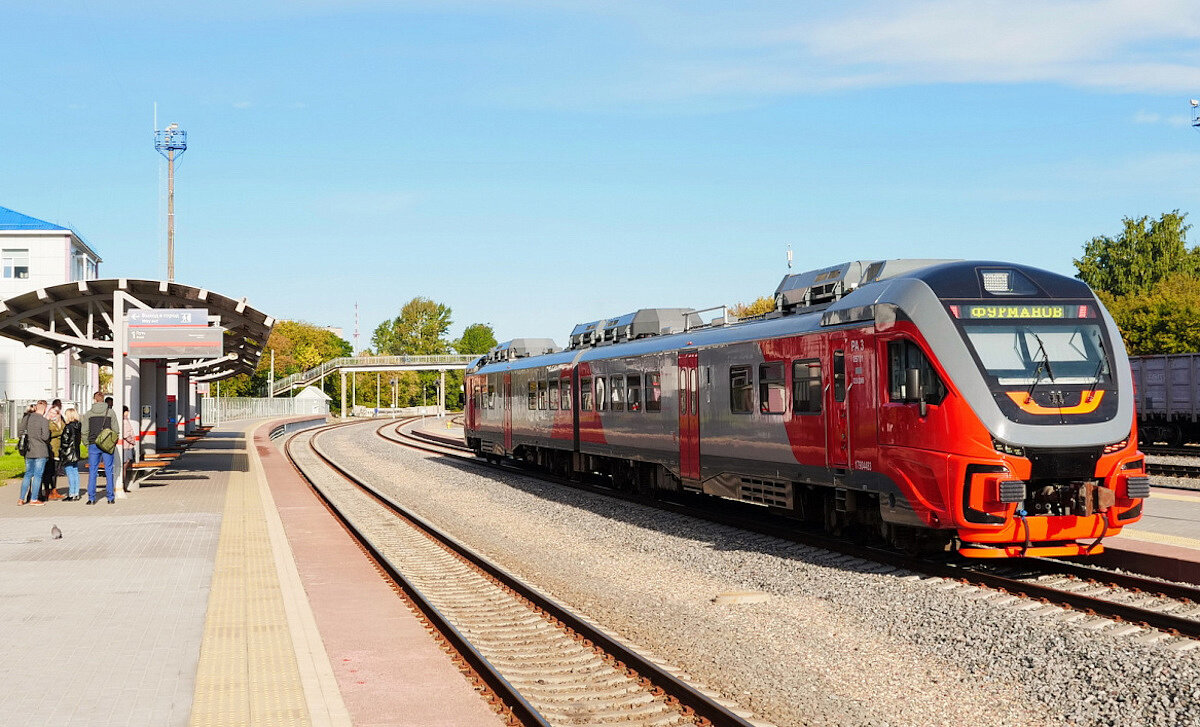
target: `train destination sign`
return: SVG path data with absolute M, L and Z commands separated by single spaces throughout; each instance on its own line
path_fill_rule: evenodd
M 1089 305 L 973 305 L 960 304 L 948 306 L 955 318 L 984 320 L 991 319 L 1066 319 L 1095 317 Z

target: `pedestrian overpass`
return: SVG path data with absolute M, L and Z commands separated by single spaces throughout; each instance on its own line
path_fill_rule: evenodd
M 438 371 L 442 373 L 442 382 L 439 388 L 439 411 L 445 411 L 445 396 L 444 373 L 448 370 L 464 370 L 481 357 L 477 354 L 447 354 L 439 355 L 365 356 L 335 358 L 307 371 L 290 375 L 269 384 L 270 395 L 274 397 L 318 381 L 323 385 L 325 376 L 336 373 L 341 376 L 342 412 L 346 412 L 346 375 L 358 373 L 404 371 Z

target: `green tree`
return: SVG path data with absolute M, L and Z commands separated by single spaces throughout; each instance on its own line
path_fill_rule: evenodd
M 1099 294 L 1122 333 L 1127 350 L 1133 355 L 1181 353 L 1200 351 L 1200 279 L 1188 273 L 1176 273 L 1160 281 L 1150 292 L 1116 297 L 1100 290 Z
M 396 318 L 379 324 L 373 334 L 372 342 L 379 355 L 434 355 L 448 353 L 451 345 L 444 337 L 451 324 L 451 308 L 422 297 L 416 297 L 405 304 Z
M 749 304 L 743 303 L 738 303 L 728 307 L 729 314 L 741 318 L 751 317 L 768 313 L 776 310 L 776 304 L 773 297 L 766 296 L 761 297 Z
M 277 322 L 272 331 L 253 375 L 241 375 L 221 381 L 220 396 L 226 397 L 262 396 L 267 393 L 273 350 L 276 379 L 311 369 L 332 358 L 351 355 L 351 345 L 326 328 L 303 322 L 285 320 Z M 335 408 L 340 402 L 340 377 L 326 377 L 325 392 L 334 398 Z M 215 384 L 211 391 L 216 392 Z
M 1177 273 L 1200 274 L 1200 251 L 1187 248 L 1186 233 L 1190 226 L 1184 224 L 1185 215 L 1175 211 L 1163 214 L 1157 221 L 1145 216 L 1138 219 L 1123 218 L 1124 229 L 1118 237 L 1099 236 L 1086 243 L 1083 258 L 1073 261 L 1078 271 L 1078 277 L 1096 290 L 1120 297 L 1148 291 L 1168 276 Z
M 461 354 L 485 354 L 498 344 L 490 324 L 477 323 L 466 327 L 461 337 L 452 343 L 455 351 Z

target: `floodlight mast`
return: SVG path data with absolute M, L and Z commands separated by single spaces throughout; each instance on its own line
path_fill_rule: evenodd
M 163 130 L 155 130 L 155 149 L 168 160 L 168 219 L 167 242 L 167 281 L 174 281 L 174 166 L 177 151 L 180 157 L 187 148 L 187 132 L 180 129 L 176 123 L 172 123 Z

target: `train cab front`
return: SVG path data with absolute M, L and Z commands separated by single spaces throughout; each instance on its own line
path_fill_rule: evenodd
M 976 558 L 1089 555 L 1103 551 L 1103 539 L 1140 518 L 1143 499 L 1150 494 L 1144 456 L 1138 451 L 1128 362 L 1117 330 L 1090 291 L 1073 279 L 1063 287 L 1080 296 L 1066 299 L 1051 288 L 1055 280 L 1035 282 L 1017 269 L 978 270 L 984 287 L 997 294 L 984 299 L 946 301 L 948 312 L 974 360 L 973 395 L 986 435 L 973 436 L 975 452 L 954 459 L 962 495 L 953 503 L 961 555 Z

